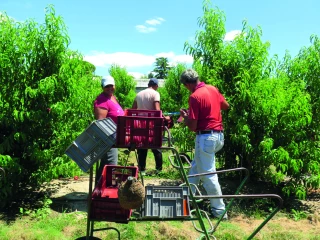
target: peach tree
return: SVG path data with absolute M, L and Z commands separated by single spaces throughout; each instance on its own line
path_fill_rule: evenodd
M 161 108 L 164 113 L 173 112 L 178 112 L 182 108 L 188 108 L 188 102 L 189 92 L 180 82 L 180 76 L 185 69 L 187 69 L 185 65 L 180 63 L 170 69 L 169 71 L 163 87 L 158 89 L 161 97 Z M 179 124 L 175 122 L 174 126 L 171 130 L 173 140 L 175 146 L 179 152 L 187 152 L 193 150 L 194 146 L 194 135 L 183 123 Z M 177 116 L 173 116 L 174 121 L 176 121 L 178 117 Z
M 217 86 L 227 99 L 232 107 L 224 115 L 225 134 L 226 142 L 222 152 L 223 158 L 222 164 L 227 168 L 243 166 L 249 169 L 253 179 L 263 179 L 271 182 L 276 185 L 283 185 L 283 192 L 287 195 L 294 194 L 300 198 L 305 198 L 308 187 L 319 188 L 319 122 L 318 105 L 319 87 L 319 40 L 314 37 L 313 46 L 302 50 L 297 58 L 292 60 L 288 54 L 281 62 L 276 56 L 270 57 L 268 53 L 270 43 L 261 41 L 262 32 L 261 28 L 251 28 L 244 20 L 242 32 L 230 42 L 223 39 L 226 33 L 225 26 L 225 16 L 223 12 L 210 6 L 210 1 L 204 0 L 204 14 L 198 22 L 201 29 L 197 31 L 195 43 L 185 43 L 185 51 L 194 57 L 200 78 L 208 83 Z
M 32 183 L 36 184 L 60 176 L 71 176 L 79 173 L 79 167 L 64 154 L 65 149 L 85 128 L 93 119 L 93 100 L 101 92 L 100 78 L 93 75 L 95 68 L 91 63 L 83 61 L 83 57 L 78 52 L 72 51 L 68 48 L 70 41 L 62 17 L 56 16 L 53 7 L 49 6 L 46 10 L 44 24 L 38 24 L 31 19 L 24 22 L 17 22 L 6 15 L 2 15 L 0 23 L 0 82 L 1 86 L 0 97 L 0 166 L 5 169 L 6 176 L 0 180 L 0 200 L 2 207 L 11 201 L 13 196 L 17 196 L 16 192 L 27 184 Z

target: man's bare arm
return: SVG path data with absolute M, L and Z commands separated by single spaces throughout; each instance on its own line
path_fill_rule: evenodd
M 187 127 L 192 131 L 196 131 L 197 125 L 197 121 L 199 120 L 189 119 L 188 117 L 188 116 L 184 118 L 184 122 Z
M 155 101 L 154 104 L 155 111 L 156 110 L 160 110 L 160 102 L 159 101 Z
M 96 120 L 98 120 L 106 118 L 107 114 L 108 114 L 108 110 L 97 107 L 95 108 L 94 109 L 94 115 Z
M 229 106 L 228 102 L 224 99 L 223 100 L 221 103 L 221 105 L 220 105 L 222 110 L 226 110 L 230 107 Z
M 135 99 L 132 106 L 132 109 L 137 109 L 137 103 Z
M 197 122 L 198 120 L 193 119 L 189 119 L 188 112 L 187 113 L 186 109 L 180 109 L 180 117 L 181 115 L 184 119 L 184 123 L 191 131 L 195 131 L 197 127 Z

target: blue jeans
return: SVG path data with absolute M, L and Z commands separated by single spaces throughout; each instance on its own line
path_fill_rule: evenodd
M 215 160 L 215 153 L 219 151 L 223 147 L 224 143 L 224 136 L 222 132 L 211 132 L 213 133 L 206 134 L 196 135 L 195 150 L 195 154 L 193 162 L 192 160 L 191 168 L 189 172 L 189 175 L 204 173 L 214 172 L 216 171 Z M 201 180 L 206 191 L 208 195 L 222 195 L 221 187 L 218 181 L 218 176 L 219 175 L 215 174 L 189 178 L 189 182 L 198 185 L 200 180 Z M 222 198 L 218 199 L 210 199 L 210 203 L 213 215 L 218 217 L 222 214 L 225 209 L 225 205 Z

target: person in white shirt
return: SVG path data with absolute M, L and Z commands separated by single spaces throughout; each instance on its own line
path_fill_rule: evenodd
M 148 88 L 139 92 L 136 97 L 133 104 L 132 109 L 145 110 L 160 110 L 160 96 L 159 92 L 155 91 L 158 89 L 158 79 L 154 78 L 150 78 L 148 85 Z M 148 149 L 139 149 L 137 150 L 138 156 L 138 161 L 139 169 L 143 175 L 145 175 L 146 165 L 146 161 Z M 152 149 L 153 154 L 154 154 L 156 166 L 156 171 L 158 172 L 162 171 L 162 166 L 163 162 L 162 153 L 159 149 Z

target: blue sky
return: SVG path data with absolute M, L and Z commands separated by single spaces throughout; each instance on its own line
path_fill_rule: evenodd
M 45 9 L 49 4 L 53 4 L 57 15 L 62 16 L 67 27 L 71 41 L 70 48 L 81 52 L 86 60 L 96 65 L 96 75 L 107 76 L 109 67 L 113 63 L 126 67 L 127 71 L 138 78 L 141 74 L 146 75 L 154 68 L 154 62 L 157 57 L 167 57 L 171 63 L 184 62 L 188 64 L 192 64 L 192 57 L 184 54 L 183 47 L 185 41 L 194 41 L 195 34 L 198 29 L 197 18 L 203 16 L 202 8 L 203 0 L 56 0 L 0 0 L 0 11 L 5 11 L 7 15 L 18 21 L 23 21 L 31 18 L 40 24 L 44 23 Z M 278 54 L 281 58 L 287 49 L 292 56 L 296 56 L 301 48 L 310 45 L 309 37 L 313 34 L 320 36 L 319 24 L 320 20 L 320 0 L 270 0 L 266 1 L 258 0 L 211 0 L 212 4 L 225 12 L 227 37 L 231 34 L 242 29 L 242 21 L 246 18 L 249 26 L 254 27 L 261 26 L 263 33 L 262 40 L 271 42 L 270 55 Z

